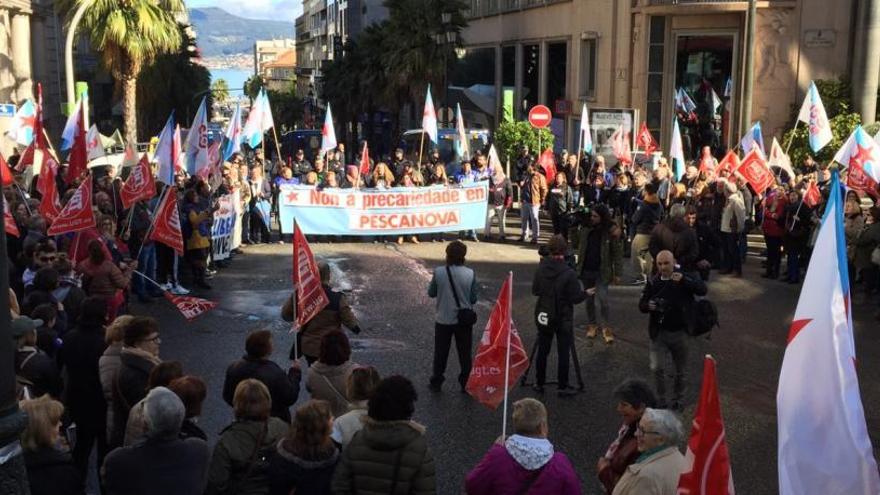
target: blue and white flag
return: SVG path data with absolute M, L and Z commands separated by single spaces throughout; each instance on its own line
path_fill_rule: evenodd
M 32 100 L 26 100 L 19 108 L 15 114 L 11 123 L 11 127 L 7 133 L 8 137 L 17 143 L 24 146 L 29 146 L 34 140 L 37 115 L 37 106 Z
M 808 124 L 810 146 L 813 152 L 817 152 L 831 141 L 833 137 L 828 118 L 815 83 L 811 81 L 810 87 L 809 87 L 798 116 L 798 120 Z
M 245 125 L 243 131 L 244 140 L 251 148 L 255 148 L 262 143 L 264 133 L 268 130 L 274 127 L 274 123 L 268 98 L 264 90 L 261 90 L 255 99 L 252 105 Z
M 185 144 L 186 168 L 188 173 L 194 177 L 198 172 L 209 165 L 208 150 L 207 119 L 206 99 L 204 96 L 190 127 Z
M 582 149 L 585 154 L 591 153 L 593 149 L 593 144 L 589 122 L 588 111 L 586 104 L 584 102 L 581 114 L 580 130 L 582 141 Z
M 682 140 L 678 123 L 678 119 L 674 118 L 672 135 L 670 149 L 670 158 L 673 163 L 674 180 L 678 182 L 684 174 L 685 168 L 685 161 Z
M 240 104 L 236 104 L 236 107 L 231 117 L 224 137 L 225 139 L 222 150 L 222 157 L 223 161 L 228 161 L 233 154 L 240 152 L 242 135 L 241 112 Z
M 74 109 L 68 117 L 67 119 L 61 135 L 61 140 L 60 151 L 65 151 L 70 149 L 73 145 L 76 135 L 78 127 L 79 115 L 82 110 L 82 100 L 78 100 Z
M 470 146 L 461 110 L 460 104 L 456 104 L 456 139 L 455 143 L 457 155 L 463 159 L 470 159 Z
M 766 157 L 766 154 L 760 122 L 756 122 L 743 137 L 741 140 L 740 145 L 744 153 L 747 154 L 751 151 L 753 147 L 757 147 Z
M 438 128 L 437 117 L 431 94 L 430 84 L 429 83 L 427 90 L 422 122 L 422 130 L 427 133 L 432 143 L 437 144 L 438 142 Z
M 328 103 L 325 115 L 325 119 L 322 129 L 321 154 L 325 153 L 336 148 L 338 143 L 337 142 L 330 104 Z
M 178 158 L 175 154 L 176 147 L 179 154 L 179 144 L 175 146 L 175 128 L 174 113 L 173 110 L 159 136 L 153 159 L 158 164 L 157 171 L 157 180 L 168 185 L 174 184 L 174 176 L 176 165 Z

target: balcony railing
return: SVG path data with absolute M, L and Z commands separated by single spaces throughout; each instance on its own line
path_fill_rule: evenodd
M 659 6 L 682 5 L 716 4 L 746 4 L 748 0 L 647 0 L 647 4 L 650 6 Z M 775 1 L 781 1 L 779 0 L 769 0 L 771 3 Z
M 516 12 L 528 9 L 542 7 L 565 2 L 570 2 L 573 0 L 470 0 L 470 9 L 465 12 L 465 16 L 470 19 L 491 16 L 508 13 Z

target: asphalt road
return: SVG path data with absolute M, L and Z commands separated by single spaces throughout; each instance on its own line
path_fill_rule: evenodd
M 427 435 L 437 463 L 438 494 L 461 493 L 464 475 L 476 464 L 501 431 L 501 408 L 493 412 L 458 391 L 452 379 L 440 395 L 428 391 L 433 345 L 433 301 L 425 295 L 431 268 L 443 262 L 445 244 L 313 243 L 314 254 L 333 263 L 336 285 L 347 291 L 365 332 L 352 339 L 355 362 L 377 366 L 382 375 L 403 374 L 413 380 L 419 393 L 415 419 L 427 426 Z M 759 260 L 750 257 L 741 280 L 713 274 L 709 295 L 718 305 L 722 326 L 710 338 L 691 341 L 688 403 L 683 417 L 687 430 L 699 392 L 703 356 L 710 352 L 717 360 L 720 394 L 736 489 L 741 494 L 776 494 L 775 392 L 788 330 L 800 287 L 759 278 Z M 201 423 L 213 441 L 233 415 L 220 396 L 226 366 L 242 354 L 244 339 L 250 330 L 266 328 L 275 332 L 275 360 L 285 367 L 291 339 L 288 325 L 279 319 L 279 308 L 290 291 L 291 245 L 251 246 L 213 279 L 209 298 L 219 302 L 219 307 L 189 324 L 165 301 L 135 306 L 134 313 L 155 315 L 162 323 L 162 359 L 182 361 L 185 371 L 205 378 L 209 391 Z M 558 398 L 550 386 L 542 399 L 549 409 L 550 440 L 572 460 L 587 494 L 603 492 L 595 477 L 595 462 L 615 436 L 619 425 L 611 392 L 626 377 L 650 378 L 647 353 L 647 318 L 636 309 L 640 287 L 613 286 L 611 316 L 618 340 L 612 346 L 587 341 L 584 335 L 585 309 L 576 307 L 576 345 L 586 386 L 584 393 L 568 399 Z M 538 259 L 536 248 L 521 244 L 469 243 L 468 264 L 476 270 L 481 291 L 475 346 L 507 271 L 514 272 L 514 319 L 528 349 L 535 341 L 530 285 Z M 880 360 L 880 326 L 872 317 L 873 307 L 856 305 L 854 315 L 862 394 L 875 452 L 880 441 Z M 530 388 L 515 387 L 511 400 L 534 395 Z M 453 354 L 446 378 L 454 377 L 458 368 Z M 555 362 L 551 358 L 547 377 L 555 377 Z

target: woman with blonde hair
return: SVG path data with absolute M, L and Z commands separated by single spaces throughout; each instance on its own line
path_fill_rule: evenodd
M 21 440 L 31 493 L 33 495 L 80 495 L 84 493 L 81 475 L 74 465 L 71 457 L 60 434 L 61 420 L 65 410 L 63 404 L 45 395 L 35 399 L 20 402 L 20 409 L 27 414 L 28 424 L 21 436 Z
M 312 399 L 297 409 L 293 424 L 284 438 L 278 442 L 269 459 L 269 495 L 287 495 L 294 492 L 318 495 L 330 495 L 332 477 L 339 458 L 339 452 L 332 440 L 330 435 L 333 423 L 330 404 L 326 401 Z
M 208 472 L 208 495 L 229 493 L 242 494 L 252 494 L 267 493 L 269 482 L 265 461 L 260 455 L 260 451 L 275 444 L 284 437 L 288 429 L 287 423 L 275 417 L 270 416 L 272 405 L 271 397 L 268 388 L 261 382 L 255 379 L 245 379 L 236 386 L 233 398 L 233 405 L 235 420 L 223 430 L 214 450 Z
M 376 164 L 371 176 L 371 187 L 382 189 L 391 187 L 394 183 L 394 176 L 393 174 L 385 162 L 380 162 Z

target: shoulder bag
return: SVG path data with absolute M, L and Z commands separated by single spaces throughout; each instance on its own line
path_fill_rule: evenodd
M 457 320 L 459 325 L 471 327 L 476 323 L 477 319 L 476 312 L 470 308 L 463 308 L 462 309 L 450 268 L 447 264 L 446 270 L 457 309 Z

